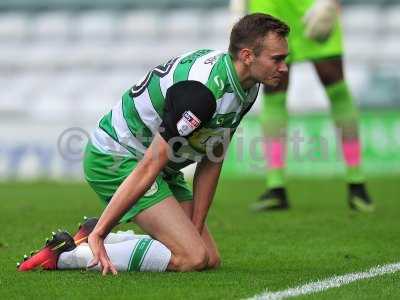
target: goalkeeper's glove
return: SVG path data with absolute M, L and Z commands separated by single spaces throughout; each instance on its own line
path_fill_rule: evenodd
M 246 14 L 247 10 L 247 1 L 245 0 L 230 0 L 230 4 L 229 6 L 232 18 L 233 23 L 237 21 Z
M 303 18 L 303 23 L 304 21 L 306 29 L 305 32 L 306 36 L 311 39 L 319 42 L 323 42 L 327 40 L 331 34 L 335 25 L 337 19 L 338 13 L 338 8 L 335 0 L 316 0 L 315 4 L 307 11 Z

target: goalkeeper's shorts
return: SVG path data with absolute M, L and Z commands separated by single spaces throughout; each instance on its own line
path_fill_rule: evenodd
M 341 56 L 343 51 L 342 34 L 342 30 L 340 20 L 337 21 L 333 30 L 330 36 L 325 42 L 321 43 L 308 38 L 305 34 L 305 26 L 302 20 L 306 12 L 313 4 L 315 0 L 248 0 L 248 9 L 249 13 L 261 12 L 272 15 L 288 24 L 291 30 L 288 39 L 290 56 L 289 56 L 287 62 L 291 63 L 310 60 L 315 61 L 330 57 Z
M 99 150 L 89 142 L 86 147 L 83 164 L 85 179 L 103 202 L 106 206 L 118 188 L 124 180 L 131 172 L 137 166 L 138 162 L 135 158 L 116 156 L 104 153 Z M 178 172 L 171 174 L 160 174 L 154 183 L 150 188 L 131 208 L 119 221 L 122 223 L 131 221 L 134 217 L 142 211 L 160 202 L 168 197 L 173 196 L 180 202 L 193 200 L 192 192 L 184 178 L 182 172 Z

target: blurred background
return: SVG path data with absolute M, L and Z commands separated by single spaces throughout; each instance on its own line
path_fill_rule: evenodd
M 227 49 L 230 19 L 227 0 L 52 0 L 1 0 L 0 8 L 0 180 L 27 180 L 41 178 L 81 180 L 82 176 L 80 157 L 88 134 L 102 115 L 110 110 L 125 90 L 129 88 L 151 68 L 181 53 L 200 48 Z M 360 123 L 364 149 L 364 168 L 368 176 L 400 174 L 400 3 L 396 0 L 347 0 L 343 3 L 342 18 L 345 35 L 345 47 L 346 73 L 356 100 L 362 111 Z M 293 115 L 290 126 L 308 137 L 321 135 L 330 141 L 328 156 L 320 154 L 317 144 L 304 143 L 301 150 L 305 155 L 314 150 L 313 159 L 294 159 L 289 150 L 288 173 L 293 176 L 340 176 L 344 169 L 334 142 L 335 136 L 328 114 L 328 102 L 309 64 L 299 64 L 294 67 L 288 107 Z M 247 175 L 262 178 L 265 171 L 260 142 L 261 132 L 257 118 L 259 107 L 257 103 L 237 134 L 243 143 L 236 140 L 231 145 L 224 169 L 225 176 L 232 177 Z

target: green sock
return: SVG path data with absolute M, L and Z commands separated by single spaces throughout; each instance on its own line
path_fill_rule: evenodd
M 326 91 L 331 103 L 332 115 L 336 125 L 341 131 L 343 145 L 350 140 L 359 140 L 358 127 L 358 113 L 353 101 L 352 96 L 345 81 L 343 80 L 326 87 Z M 355 165 L 351 166 L 347 166 L 346 179 L 347 183 L 359 183 L 364 182 L 365 179 L 360 165 Z
M 331 104 L 331 113 L 337 127 L 341 129 L 344 137 L 348 136 L 351 137 L 357 136 L 358 132 L 358 112 L 346 82 L 342 80 L 326 87 L 326 92 Z
M 350 167 L 347 167 L 346 178 L 346 182 L 351 183 L 361 183 L 365 182 L 365 178 L 361 168 L 360 166 L 354 166 Z
M 287 124 L 288 120 L 288 113 L 286 107 L 287 92 L 277 92 L 269 94 L 264 94 L 263 99 L 263 104 L 260 119 L 263 127 L 263 131 L 266 139 L 270 139 L 277 138 L 284 136 L 286 133 Z M 279 187 L 283 187 L 285 183 L 284 176 L 284 168 L 275 168 L 267 170 L 266 179 L 266 184 L 269 189 Z M 284 159 L 285 153 L 282 153 L 282 159 Z
M 270 169 L 272 170 L 268 170 L 266 181 L 266 186 L 267 184 L 268 189 L 283 187 L 284 187 L 285 183 L 284 173 L 284 169 Z
M 261 112 L 260 116 L 260 120 L 262 124 L 264 133 L 266 134 L 266 137 L 278 137 L 282 135 L 282 131 L 286 130 L 288 119 L 288 113 L 286 108 L 286 104 L 287 92 L 275 92 L 277 93 L 265 94 L 263 96 L 263 103 Z

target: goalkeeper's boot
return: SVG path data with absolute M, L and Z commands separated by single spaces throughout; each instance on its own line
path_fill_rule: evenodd
M 350 208 L 356 211 L 367 212 L 373 212 L 374 210 L 374 206 L 372 200 L 369 195 L 364 184 L 362 183 L 358 183 L 360 184 L 349 184 L 348 187 L 348 201 Z
M 20 271 L 29 271 L 38 268 L 42 268 L 46 270 L 53 270 L 57 269 L 57 262 L 59 257 L 61 253 L 73 250 L 76 246 L 72 237 L 68 232 L 60 230 L 52 233 L 52 238 L 46 240 L 46 245 L 40 250 L 35 252 L 31 252 L 30 258 L 26 255 L 24 255 L 23 262 L 17 264 L 17 269 Z
M 98 219 L 96 218 L 90 218 L 84 217 L 84 221 L 83 224 L 79 223 L 79 226 L 78 230 L 73 237 L 74 240 L 76 245 L 78 245 L 82 243 L 87 243 L 89 234 L 92 232 L 98 221 Z
M 286 210 L 289 208 L 289 204 L 285 188 L 281 187 L 277 188 L 274 188 L 267 190 L 259 197 L 258 202 L 252 205 L 252 210 L 257 211 L 280 210 Z

